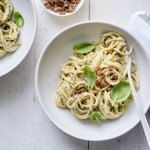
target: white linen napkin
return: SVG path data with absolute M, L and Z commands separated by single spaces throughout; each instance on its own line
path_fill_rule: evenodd
M 150 14 L 145 13 L 147 12 L 141 11 L 137 11 L 139 12 L 135 12 L 131 17 L 128 24 L 128 29 L 130 33 L 138 39 L 136 40 L 139 40 L 142 45 L 146 51 L 146 52 L 150 54 Z

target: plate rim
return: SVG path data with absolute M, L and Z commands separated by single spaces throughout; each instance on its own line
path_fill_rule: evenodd
M 61 127 L 61 125 L 57 124 L 54 119 L 53 119 L 44 105 L 39 91 L 38 77 L 39 73 L 40 64 L 44 55 L 44 54 L 47 50 L 48 46 L 61 34 L 66 31 L 77 26 L 94 23 L 100 24 L 107 25 L 117 28 L 125 32 L 135 40 L 142 48 L 142 49 L 146 49 L 145 48 L 139 40 L 128 30 L 124 28 L 114 24 L 106 22 L 98 21 L 83 21 L 69 26 L 59 32 L 50 39 L 46 44 L 41 53 L 36 66 L 35 75 L 35 87 L 37 95 L 38 100 L 43 110 L 50 121 L 58 128 L 65 133 L 69 135 L 78 139 L 84 140 L 87 141 L 105 141 L 109 140 L 114 139 L 123 135 L 130 131 L 135 127 L 136 127 L 139 122 L 140 122 L 140 118 L 138 118 L 131 124 L 130 128 L 127 128 L 123 130 L 123 131 L 118 134 L 114 135 L 116 136 L 110 135 L 110 137 L 109 138 L 105 138 L 101 139 L 97 138 L 87 139 L 89 138 L 79 136 L 75 134 L 68 132 L 68 130 Z M 144 109 L 144 113 L 146 114 L 150 106 L 150 102 Z M 150 62 L 149 60 L 149 56 L 148 58 L 148 62 Z

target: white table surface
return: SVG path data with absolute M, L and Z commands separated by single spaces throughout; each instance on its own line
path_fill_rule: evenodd
M 74 15 L 64 18 L 60 18 L 49 15 L 41 6 L 39 0 L 35 0 L 35 3 L 37 11 L 38 21 L 37 32 L 36 37 L 30 52 L 22 63 L 14 70 L 10 73 L 0 78 L 0 150 L 147 150 L 149 149 L 147 145 L 145 137 L 140 124 L 131 131 L 124 135 L 118 138 L 111 140 L 103 142 L 91 142 L 79 140 L 67 135 L 55 127 L 51 121 L 47 117 L 43 111 L 38 101 L 35 90 L 34 82 L 35 70 L 38 59 L 42 50 L 45 45 L 53 36 L 66 27 L 75 23 L 83 21 L 93 20 L 97 20 L 106 22 L 110 22 L 121 26 L 126 27 L 131 14 L 135 11 L 140 10 L 144 10 L 150 12 L 150 0 L 85 0 L 84 5 L 80 11 Z M 146 117 L 150 120 L 150 112 L 148 112 Z

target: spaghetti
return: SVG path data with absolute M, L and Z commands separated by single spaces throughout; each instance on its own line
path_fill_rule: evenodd
M 7 52 L 12 52 L 17 50 L 21 44 L 18 42 L 18 38 L 20 33 L 20 29 L 14 22 L 10 20 L 10 17 L 12 13 L 13 7 L 10 1 L 8 0 L 3 0 L 1 1 L 0 2 L 0 57 L 4 56 Z
M 126 57 L 132 53 L 132 46 L 128 51 L 127 44 L 122 36 L 114 32 L 110 32 L 102 35 L 101 40 L 97 47 L 92 51 L 80 57 L 75 53 L 70 57 L 69 61 L 64 64 L 61 69 L 60 80 L 58 84 L 58 87 L 56 95 L 56 105 L 59 107 L 69 108 L 76 118 L 81 119 L 86 119 L 90 118 L 90 113 L 96 110 L 100 112 L 102 116 L 101 117 L 102 120 L 111 119 L 115 119 L 119 117 L 124 113 L 132 99 L 132 94 L 124 101 L 115 103 L 114 104 L 110 94 L 113 87 L 118 84 L 122 80 L 127 80 L 128 82 L 128 77 L 126 67 L 127 62 L 126 61 Z M 96 75 L 95 85 L 93 89 L 89 88 L 88 84 L 84 77 L 84 73 L 83 68 L 88 65 L 95 71 Z M 139 87 L 139 83 L 137 75 L 137 70 L 136 65 L 133 61 L 132 66 L 132 80 L 133 78 L 135 88 L 138 89 Z

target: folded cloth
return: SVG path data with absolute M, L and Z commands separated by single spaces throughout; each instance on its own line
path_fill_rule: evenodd
M 139 12 L 135 12 L 131 17 L 128 24 L 128 29 L 132 35 L 136 37 L 140 42 L 146 51 L 150 54 L 150 14 L 145 13 L 147 12 L 141 11 L 137 11 Z

